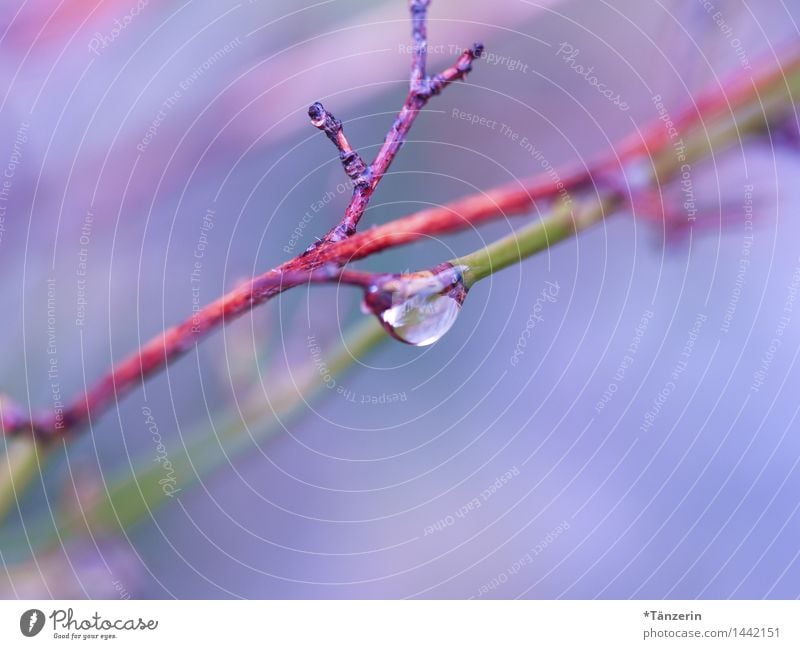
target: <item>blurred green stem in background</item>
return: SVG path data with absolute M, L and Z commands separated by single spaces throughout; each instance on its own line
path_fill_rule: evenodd
M 50 454 L 50 449 L 43 448 L 30 437 L 21 437 L 10 439 L 4 437 L 5 443 L 5 453 L 0 463 L 0 522 L 2 522 L 17 505 L 19 496 L 24 492 L 35 476 L 39 475 Z
M 171 464 L 169 488 L 164 483 L 165 467 L 151 457 L 144 457 L 117 476 L 108 478 L 95 492 L 69 508 L 56 512 L 55 525 L 48 514 L 35 520 L 33 524 L 26 521 L 24 530 L 0 529 L 0 560 L 9 563 L 30 558 L 31 550 L 38 552 L 58 544 L 73 536 L 84 534 L 100 536 L 118 533 L 152 517 L 159 508 L 184 495 L 187 489 L 235 460 L 283 430 L 283 426 L 306 411 L 307 401 L 326 393 L 325 380 L 327 376 L 337 377 L 388 337 L 376 320 L 364 317 L 344 334 L 334 348 L 320 359 L 326 369 L 324 378 L 316 363 L 311 363 L 263 389 L 256 376 L 254 382 L 259 386 L 238 402 L 238 406 L 197 431 L 185 435 L 183 449 L 170 449 L 169 457 Z M 20 438 L 11 443 L 18 445 L 8 460 L 15 465 L 14 488 L 3 487 L 2 501 L 13 507 L 25 481 L 38 474 L 39 464 L 30 453 L 34 443 L 28 438 Z

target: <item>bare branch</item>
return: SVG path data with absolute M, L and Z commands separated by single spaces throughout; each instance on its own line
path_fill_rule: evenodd
M 315 251 L 320 245 L 344 240 L 354 234 L 374 192 L 400 149 L 417 116 L 431 97 L 438 94 L 453 81 L 463 79 L 471 69 L 473 61 L 481 55 L 484 46 L 478 44 L 461 54 L 453 66 L 431 79 L 426 75 L 427 43 L 427 11 L 431 0 L 410 0 L 409 4 L 412 21 L 412 37 L 414 41 L 410 86 L 410 91 L 405 102 L 387 135 L 374 161 L 367 169 L 364 175 L 368 182 L 355 187 L 349 204 L 341 221 L 320 241 L 311 246 L 307 252 Z M 324 119 L 314 104 L 313 108 L 318 120 Z M 337 133 L 341 134 L 341 124 L 331 126 Z

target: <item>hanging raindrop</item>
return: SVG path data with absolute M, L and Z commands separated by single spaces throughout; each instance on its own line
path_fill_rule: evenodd
M 383 275 L 367 288 L 362 306 L 364 311 L 375 315 L 389 334 L 401 342 L 417 346 L 426 346 L 437 342 L 453 326 L 467 293 L 461 274 L 457 269 L 448 263 L 428 271 L 399 275 Z

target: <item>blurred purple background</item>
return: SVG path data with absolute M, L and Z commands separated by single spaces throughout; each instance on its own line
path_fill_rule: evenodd
M 800 281 L 797 140 L 777 132 L 715 156 L 694 178 L 703 226 L 670 238 L 654 224 L 623 214 L 475 287 L 451 333 L 429 349 L 386 342 L 338 381 L 352 399 L 330 391 L 282 430 L 122 534 L 71 539 L 35 559 L 28 548 L 1 546 L 0 594 L 9 597 L 517 598 L 796 598 L 800 592 L 800 444 L 798 415 L 800 316 L 791 310 Z M 373 156 L 407 91 L 409 24 L 404 0 L 308 2 L 172 3 L 123 0 L 10 1 L 0 24 L 3 88 L 0 110 L 0 163 L 10 184 L 0 203 L 0 267 L 3 272 L 0 387 L 27 407 L 44 407 L 52 400 L 48 369 L 48 289 L 55 295 L 59 383 L 68 399 L 146 339 L 191 314 L 195 297 L 203 303 L 298 252 L 335 223 L 348 200 L 334 150 L 306 119 L 307 104 L 320 99 L 345 123 L 350 140 L 368 157 Z M 795 2 L 434 0 L 430 19 L 431 70 L 448 65 L 460 49 L 482 39 L 488 51 L 466 83 L 452 87 L 428 105 L 364 219 L 376 223 L 541 171 L 543 165 L 592 160 L 639 126 L 658 118 L 654 94 L 676 113 L 697 93 L 798 37 L 799 5 Z M 248 372 L 256 360 L 264 376 L 291 386 L 292 372 L 311 363 L 309 335 L 325 350 L 333 348 L 343 327 L 360 319 L 357 293 L 322 288 L 292 292 L 218 333 L 96 422 L 90 433 L 60 451 L 5 526 L 35 544 L 38 521 L 111 475 L 130 474 L 130 459 L 157 456 L 141 407 L 149 406 L 170 454 L 225 414 L 237 416 L 237 397 L 259 379 Z M 423 267 L 471 250 L 529 220 L 525 217 L 373 257 L 361 267 L 396 271 Z M 564 43 L 626 102 L 627 111 L 608 101 L 558 53 Z M 193 297 L 190 274 L 199 245 L 202 249 L 202 281 Z M 500 124 L 532 142 L 541 158 L 512 140 Z M 549 300 L 539 300 L 548 282 L 559 285 Z

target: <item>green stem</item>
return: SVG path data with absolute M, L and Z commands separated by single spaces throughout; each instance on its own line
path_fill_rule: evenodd
M 549 215 L 498 240 L 481 249 L 451 261 L 452 265 L 461 268 L 462 276 L 467 289 L 488 276 L 548 248 L 553 245 L 598 222 L 614 211 L 620 201 L 609 194 L 601 196 L 597 195 L 584 200 L 574 211 L 569 202 L 561 201 Z

